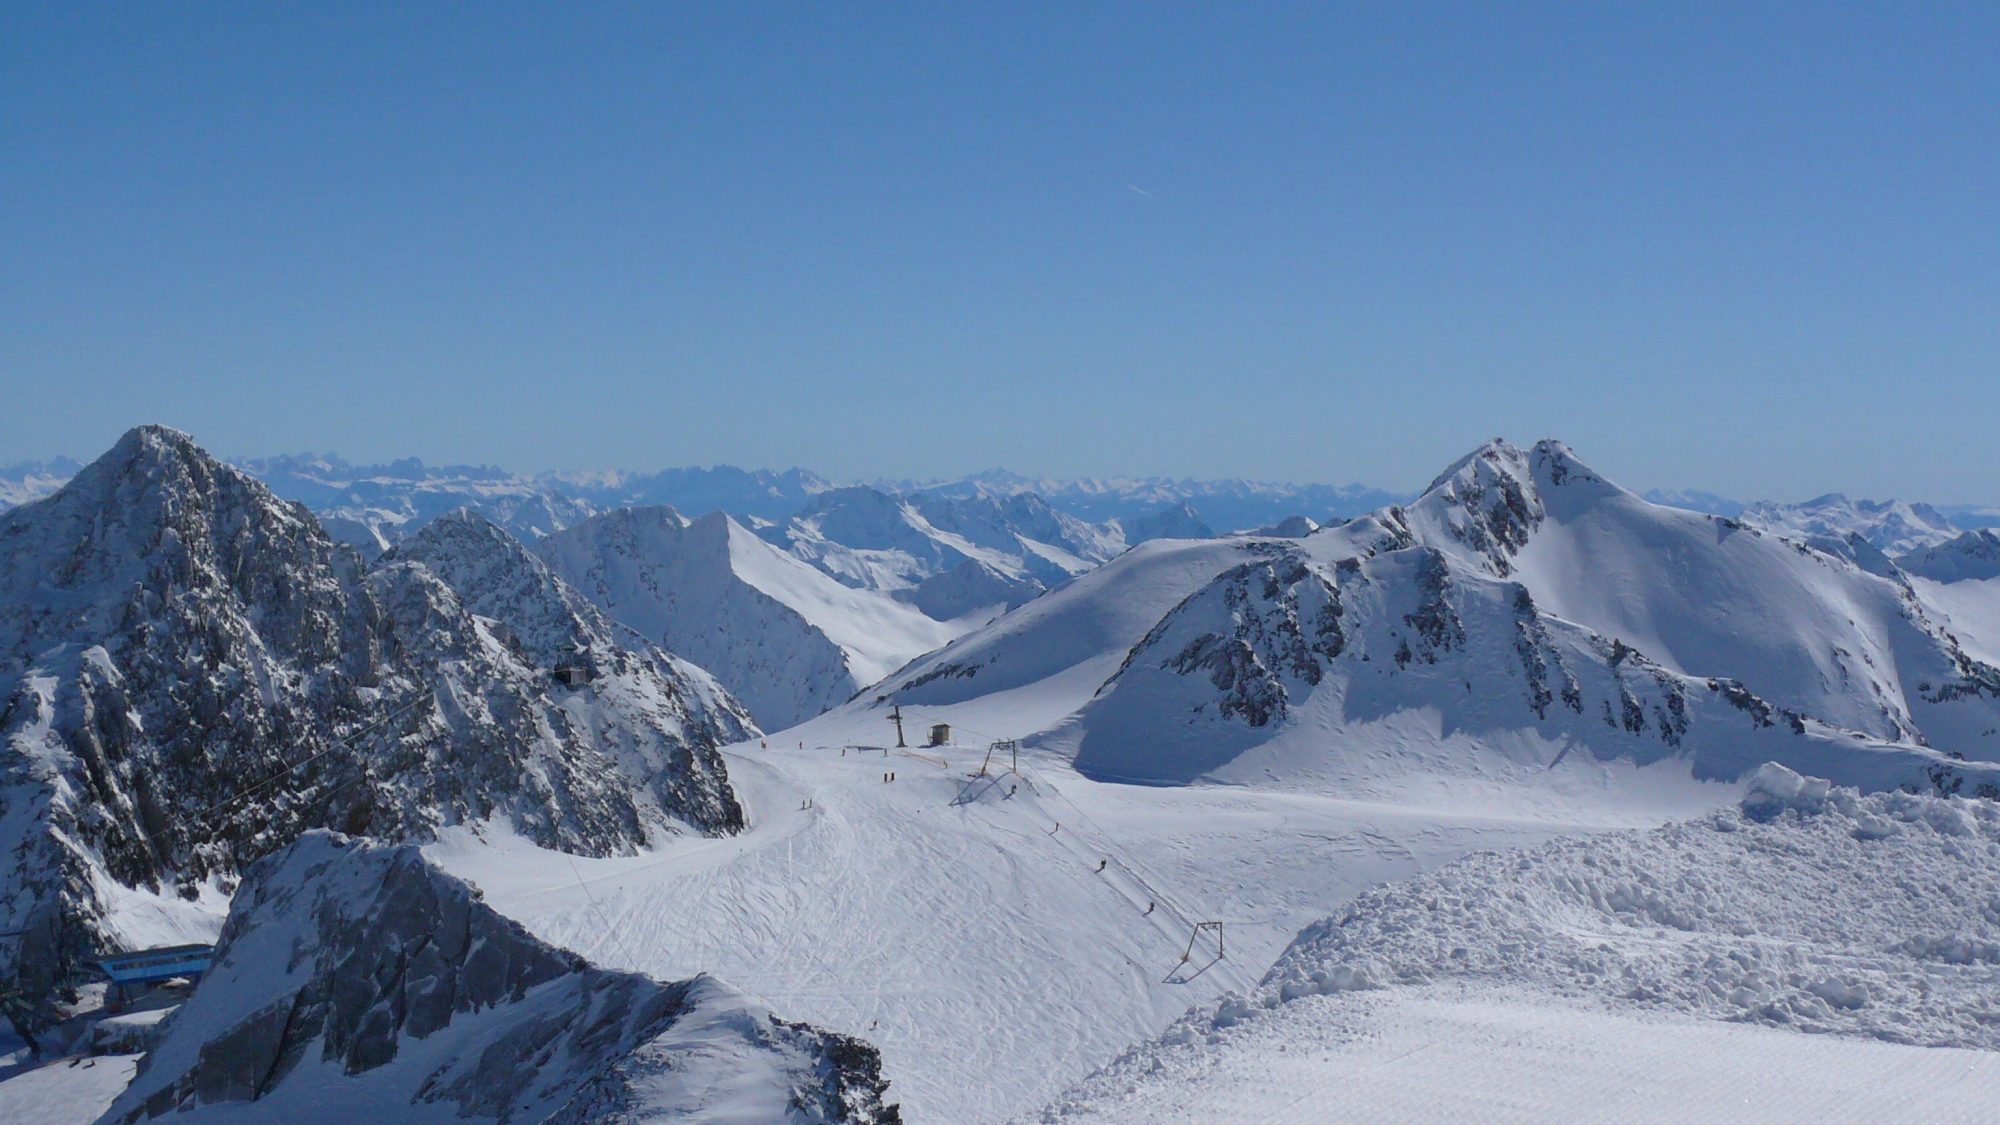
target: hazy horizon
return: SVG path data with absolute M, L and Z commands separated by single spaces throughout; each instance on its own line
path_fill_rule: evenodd
M 496 462 L 442 460 L 413 453 L 377 459 L 352 457 L 337 449 L 298 449 L 269 452 L 243 452 L 215 448 L 192 431 L 185 431 L 211 453 L 233 464 L 293 457 L 336 460 L 356 468 L 386 468 L 412 457 L 428 470 L 464 469 L 493 471 L 517 477 L 602 473 L 646 474 L 674 470 L 738 469 L 747 472 L 804 472 L 816 475 L 837 487 L 942 484 L 990 474 L 1009 474 L 1032 481 L 1149 480 L 1212 482 L 1239 481 L 1252 484 L 1367 490 L 1414 497 L 1454 461 L 1485 443 L 1480 441 L 1442 459 L 1431 473 L 1416 481 L 1393 481 L 1357 477 L 1347 479 L 1262 477 L 1239 474 L 1138 473 L 1066 474 L 1042 472 L 1020 465 L 991 465 L 944 474 L 889 473 L 861 477 L 841 476 L 812 465 L 718 461 L 645 464 L 581 464 L 526 467 Z M 2000 496 L 1966 497 L 1827 489 L 1799 495 L 1764 495 L 1672 483 L 1640 482 L 1625 479 L 1572 442 L 1565 441 L 1582 461 L 1608 476 L 1614 483 L 1643 494 L 1706 496 L 1733 502 L 1801 503 L 1841 493 L 1856 501 L 1928 503 L 1942 507 L 1976 507 L 2000 504 Z M 86 465 L 105 449 L 85 453 L 63 452 L 43 457 L 0 456 L 0 472 L 66 459 Z M 1524 449 L 1534 442 L 1497 435 Z

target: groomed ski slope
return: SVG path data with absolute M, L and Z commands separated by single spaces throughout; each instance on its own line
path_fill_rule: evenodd
M 1735 790 L 1691 782 L 1682 766 L 1637 770 L 1577 756 L 1516 789 L 1503 779 L 1438 786 L 1421 799 L 1376 803 L 1245 787 L 1138 788 L 1088 782 L 1055 758 L 1027 755 L 1022 774 L 967 787 L 991 737 L 1030 732 L 1077 703 L 1071 690 L 1032 684 L 957 707 L 904 708 L 912 737 L 936 720 L 954 723 L 960 747 L 883 754 L 894 733 L 880 711 L 853 707 L 728 753 L 728 765 L 753 827 L 736 839 L 681 839 L 645 856 L 592 861 L 539 850 L 521 841 L 456 832 L 427 851 L 447 868 L 481 886 L 489 903 L 545 938 L 612 968 L 638 969 L 668 980 L 709 971 L 791 1017 L 863 1037 L 882 1049 L 891 1092 L 913 1122 L 992 1122 L 1032 1111 L 1134 1043 L 1154 1036 L 1189 1008 L 1252 986 L 1303 926 L 1368 886 L 1434 868 L 1473 849 L 1532 844 L 1562 833 L 1652 824 L 1727 802 Z M 1203 942 L 1185 965 L 1194 922 L 1224 921 L 1225 958 Z
M 2000 1036 L 1989 1014 L 2000 1004 L 1999 805 L 1892 793 L 1864 797 L 1767 765 L 1752 778 L 1742 806 L 1648 831 L 1559 840 L 1532 850 L 1475 855 L 1415 879 L 1370 891 L 1303 933 L 1256 989 L 1191 1014 L 1052 1103 L 1039 1117 L 1048 1122 L 1264 1120 L 1992 1120 L 1990 1085 L 2000 1074 Z

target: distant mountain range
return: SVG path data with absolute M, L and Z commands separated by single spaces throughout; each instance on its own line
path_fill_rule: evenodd
M 634 506 L 667 505 L 691 517 L 720 509 L 776 543 L 803 537 L 772 527 L 814 517 L 807 509 L 852 504 L 859 494 L 895 497 L 928 516 L 953 500 L 1003 505 L 1017 497 L 1033 497 L 1040 508 L 1087 523 L 1117 523 L 1126 546 L 1161 537 L 1201 537 L 1243 530 L 1271 530 L 1291 520 L 1330 524 L 1415 499 L 1418 494 L 1365 486 L 1155 477 L 1062 478 L 1028 476 L 999 468 L 952 479 L 885 479 L 845 486 L 804 468 L 747 470 L 730 466 L 670 468 L 652 472 L 572 471 L 523 475 L 492 466 L 430 465 L 412 457 L 379 464 L 354 464 L 332 453 L 235 459 L 232 463 L 261 480 L 280 497 L 304 502 L 333 535 L 375 554 L 444 512 L 468 506 L 528 542 L 599 512 Z M 1705 491 L 1653 489 L 1642 494 L 1651 503 L 1746 520 L 1788 534 L 1842 535 L 1856 533 L 1891 555 L 1943 542 L 1963 530 L 2000 526 L 2000 505 L 1943 505 L 1850 499 L 1838 492 L 1795 504 L 1740 500 Z M 77 460 L 61 457 L 0 467 L 0 511 L 50 493 L 82 467 Z

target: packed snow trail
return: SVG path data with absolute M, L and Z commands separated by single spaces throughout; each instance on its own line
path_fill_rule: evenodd
M 950 762 L 948 769 L 881 749 L 889 729 L 880 712 L 854 708 L 728 751 L 729 774 L 748 810 L 751 829 L 734 839 L 683 839 L 639 857 L 573 860 L 498 834 L 453 833 L 428 851 L 449 869 L 479 884 L 491 904 L 543 937 L 606 964 L 670 979 L 710 971 L 790 1016 L 865 1038 L 882 1049 L 892 1092 L 914 1122 L 991 1122 L 1030 1110 L 1192 1007 L 1253 984 L 1301 927 L 1367 886 L 1434 867 L 1472 849 L 1532 843 L 1566 831 L 1650 824 L 1727 801 L 1730 791 L 1689 781 L 1684 774 L 1581 762 L 1564 797 L 1495 802 L 1491 784 L 1469 788 L 1464 805 L 1365 802 L 1237 787 L 1138 788 L 1089 782 L 1058 759 L 1023 750 L 1023 777 L 957 804 L 986 744 L 914 750 Z M 1164 983 L 1186 952 L 1193 922 L 1225 920 L 1229 955 L 1187 984 Z M 1009 713 L 982 700 L 955 711 L 927 710 L 922 717 L 1009 734 Z M 1024 727 L 1033 705 L 1014 712 Z

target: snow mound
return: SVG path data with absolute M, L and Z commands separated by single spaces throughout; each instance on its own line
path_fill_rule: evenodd
M 1691 1018 L 1929 1047 L 2000 1050 L 2000 1029 L 1991 1018 L 2000 989 L 2000 804 L 1893 792 L 1866 796 L 1769 765 L 1753 773 L 1741 806 L 1652 830 L 1563 838 L 1530 850 L 1476 853 L 1425 875 L 1364 892 L 1343 911 L 1304 930 L 1255 989 L 1189 1013 L 1156 1041 L 1135 1049 L 1072 1091 L 1050 1114 L 1104 1107 L 1212 1069 L 1217 1058 L 1253 1051 L 1319 1050 L 1337 1067 L 1342 1047 L 1309 1036 L 1340 1003 L 1376 1008 L 1436 999 L 1564 1007 L 1584 1018 Z M 1542 1058 L 1545 1081 L 1570 1063 Z
M 219 1119 L 285 1120 L 295 1125 L 365 1118 L 406 1121 L 894 1121 L 898 1111 L 883 1104 L 878 1055 L 864 1043 L 776 1019 L 708 976 L 667 984 L 637 974 L 606 971 L 539 941 L 483 904 L 472 887 L 432 866 L 415 847 L 384 847 L 316 831 L 250 869 L 224 930 L 211 974 L 174 1016 L 105 1120 L 126 1123 L 191 1112 Z

